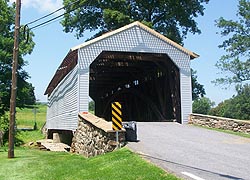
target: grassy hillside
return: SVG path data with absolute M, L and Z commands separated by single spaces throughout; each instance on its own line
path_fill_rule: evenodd
M 33 128 L 36 120 L 38 128 L 39 129 L 42 127 L 46 120 L 46 114 L 47 106 L 44 104 L 39 104 L 34 107 L 36 108 L 22 108 L 24 109 L 17 108 L 16 111 L 16 123 L 18 128 Z M 36 110 L 36 114 L 35 112 Z
M 132 180 L 137 179 L 144 180 L 176 180 L 177 178 L 172 175 L 168 174 L 164 171 L 153 165 L 148 163 L 132 152 L 125 148 L 109 153 L 88 159 L 78 155 L 68 153 L 64 153 L 44 151 L 39 151 L 34 149 L 18 148 L 16 151 L 16 159 L 7 159 L 7 152 L 0 152 L 0 180 L 38 180 L 42 179 L 51 180 L 107 180 L 120 179 L 122 180 L 127 179 Z
M 8 149 L 5 145 L 5 147 L 0 147 L 0 180 L 38 180 L 42 179 L 53 180 L 98 180 L 129 179 L 148 180 L 152 179 L 165 180 L 174 180 L 179 179 L 174 176 L 165 172 L 165 171 L 147 162 L 137 155 L 126 148 L 123 148 L 116 151 L 95 157 L 89 158 L 85 158 L 82 156 L 74 154 L 62 152 L 58 152 L 42 151 L 32 147 L 23 146 L 15 147 L 15 158 L 11 159 L 7 159 Z M 23 108 L 25 109 L 17 109 L 17 126 L 20 128 L 32 128 L 34 125 L 34 114 L 32 109 Z M 16 136 L 21 142 L 25 143 L 43 138 L 43 136 L 39 130 L 27 131 L 21 131 L 19 130 Z M 40 129 L 44 123 L 46 118 L 46 105 L 37 105 L 38 110 L 36 118 L 38 129 Z

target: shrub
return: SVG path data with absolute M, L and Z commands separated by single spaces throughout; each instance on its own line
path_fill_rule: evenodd
M 214 105 L 214 101 L 213 103 L 209 98 L 203 97 L 201 98 L 199 98 L 193 101 L 192 108 L 193 106 L 193 113 L 205 114 L 209 114 L 208 113 L 213 105 Z
M 246 120 L 250 120 L 250 85 L 247 84 L 243 86 L 239 86 L 235 89 L 237 90 L 237 95 L 229 99 L 222 102 L 216 107 L 211 109 L 209 113 L 211 115 L 219 116 L 224 117 L 238 119 Z
M 6 114 L 2 114 L 4 115 L 0 116 L 0 146 L 1 146 L 6 142 L 8 138 L 7 134 L 9 126 L 9 120 L 7 115 Z

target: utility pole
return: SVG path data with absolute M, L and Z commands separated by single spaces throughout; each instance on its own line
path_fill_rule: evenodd
M 19 44 L 19 40 L 20 20 L 20 14 L 21 4 L 21 0 L 16 0 L 16 11 L 15 20 L 14 39 L 13 57 L 12 68 L 12 82 L 11 91 L 10 108 L 10 112 L 9 131 L 9 135 L 8 154 L 8 158 L 14 158 L 14 147 L 15 127 L 15 123 L 16 105 L 16 101 L 17 81 L 17 70 L 18 62 Z

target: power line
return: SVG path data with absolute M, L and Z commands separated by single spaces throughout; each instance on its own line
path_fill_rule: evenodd
M 57 22 L 63 19 L 63 17 L 59 18 L 47 23 L 48 24 L 40 25 L 41 26 L 34 28 L 33 26 L 32 29 L 35 30 L 42 28 L 55 22 Z M 28 29 L 27 34 L 28 32 L 28 31 L 31 29 Z
M 42 17 L 32 21 L 26 24 L 27 25 L 32 24 L 43 19 L 48 17 L 63 9 L 64 9 L 64 6 L 60 8 L 44 16 L 42 16 Z
M 46 15 L 41 17 L 26 24 L 25 27 L 29 27 L 27 26 L 29 25 L 39 21 L 52 15 L 61 10 L 71 6 L 79 2 L 80 2 L 80 0 L 76 0 L 78 1 L 73 2 L 66 6 L 64 6 Z M 54 21 L 54 20 L 59 18 L 77 9 L 78 8 L 80 7 L 75 7 L 77 8 L 72 9 L 69 11 L 57 16 L 46 21 L 34 26 L 30 28 L 29 29 L 29 30 L 34 29 L 38 27 L 42 26 L 50 22 Z
M 28 29 L 31 30 L 37 28 L 46 24 L 52 21 L 54 21 L 54 20 L 59 18 L 65 15 L 66 14 L 68 13 L 63 13 L 65 14 L 62 14 L 51 19 L 39 24 L 34 26 Z

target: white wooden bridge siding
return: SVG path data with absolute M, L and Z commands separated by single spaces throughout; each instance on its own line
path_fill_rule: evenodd
M 75 130 L 77 127 L 77 115 L 79 111 L 78 106 L 78 70 L 77 65 L 71 72 L 64 77 L 64 78 L 57 86 L 48 98 L 47 119 L 46 123 L 46 127 L 49 129 Z
M 102 51 L 118 51 L 139 52 L 162 53 L 168 54 L 168 55 L 172 60 L 180 69 L 180 79 L 181 101 L 181 111 L 182 123 L 187 123 L 189 114 L 192 112 L 191 76 L 190 67 L 190 55 L 173 46 L 157 36 L 138 26 L 134 26 L 118 33 L 88 45 L 83 46 L 79 49 L 78 53 L 79 73 L 79 110 L 80 112 L 88 110 L 89 86 L 89 67 L 90 65 Z

